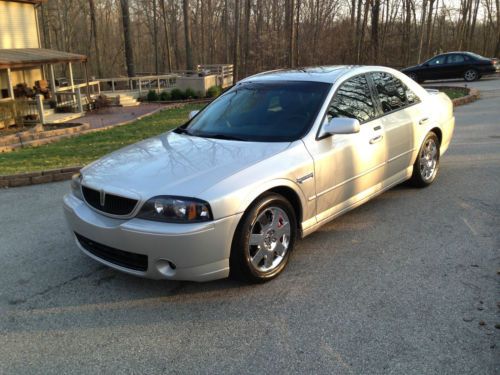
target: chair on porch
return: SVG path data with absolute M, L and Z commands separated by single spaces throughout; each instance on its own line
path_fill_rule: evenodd
M 50 91 L 48 82 L 45 80 L 39 80 L 35 82 L 35 86 L 34 88 L 37 94 L 40 94 L 44 96 L 44 99 L 50 99 L 52 95 L 51 96 L 51 91 Z

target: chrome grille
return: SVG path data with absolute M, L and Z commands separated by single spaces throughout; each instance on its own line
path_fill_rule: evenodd
M 137 200 L 132 199 L 119 196 L 103 192 L 83 186 L 82 187 L 82 192 L 86 202 L 92 207 L 98 210 L 109 214 L 123 216 L 131 214 L 137 204 Z

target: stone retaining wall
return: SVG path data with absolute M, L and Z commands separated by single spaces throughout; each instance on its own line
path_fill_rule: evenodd
M 26 147 L 38 146 L 52 142 L 66 137 L 70 137 L 79 134 L 86 130 L 90 129 L 90 125 L 85 123 L 71 127 L 43 131 L 29 130 L 6 136 L 0 137 L 0 152 L 9 152 L 19 148 Z
M 66 168 L 26 173 L 21 174 L 9 175 L 0 175 L 0 188 L 6 188 L 23 186 L 67 180 L 71 179 L 72 175 L 80 170 L 82 166 L 75 166 Z

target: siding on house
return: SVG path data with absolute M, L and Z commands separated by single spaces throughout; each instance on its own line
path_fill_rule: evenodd
M 39 40 L 35 7 L 33 4 L 20 3 L 0 0 L 0 49 L 19 48 L 40 48 Z

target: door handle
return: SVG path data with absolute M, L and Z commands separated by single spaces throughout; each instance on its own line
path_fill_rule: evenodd
M 425 123 L 430 119 L 428 118 L 423 118 L 419 121 L 419 125 L 421 125 Z
M 379 135 L 375 137 L 371 139 L 370 139 L 369 143 L 372 144 L 376 143 L 382 140 L 383 139 L 383 135 Z

